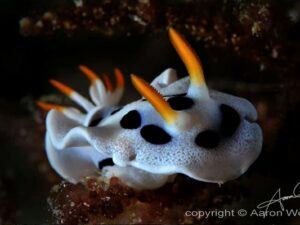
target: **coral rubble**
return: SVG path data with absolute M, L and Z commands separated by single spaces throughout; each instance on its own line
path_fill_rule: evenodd
M 180 175 L 176 178 L 175 182 L 167 185 L 155 191 L 136 191 L 122 184 L 117 178 L 113 178 L 107 183 L 98 179 L 92 178 L 88 178 L 84 181 L 76 185 L 64 182 L 53 187 L 52 191 L 48 200 L 57 223 L 62 224 L 98 224 L 102 223 L 115 224 L 182 224 L 218 224 L 222 222 L 215 219 L 216 218 L 206 219 L 199 217 L 186 216 L 186 211 L 191 210 L 211 210 L 222 207 L 226 204 L 238 199 L 247 193 L 242 187 L 234 184 L 229 188 L 219 186 L 215 184 L 205 184 Z

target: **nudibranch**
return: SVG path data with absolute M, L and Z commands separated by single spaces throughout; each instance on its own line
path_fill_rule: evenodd
M 92 81 L 89 90 L 91 101 L 69 87 L 55 80 L 49 80 L 53 85 L 81 106 L 87 113 L 83 113 L 75 108 L 41 102 L 37 102 L 39 106 L 48 111 L 46 122 L 46 153 L 51 165 L 58 174 L 70 182 L 75 183 L 87 176 L 99 175 L 99 170 L 104 178 L 118 177 L 123 183 L 136 189 L 153 189 L 158 188 L 173 180 L 176 174 L 183 174 L 200 181 L 216 183 L 220 184 L 238 177 L 244 173 L 257 158 L 261 151 L 263 138 L 261 129 L 257 123 L 257 113 L 255 107 L 246 99 L 209 89 L 206 84 L 201 63 L 197 55 L 184 38 L 175 29 L 169 28 L 169 36 L 172 44 L 187 68 L 188 76 L 178 80 L 175 70 L 167 69 L 154 79 L 151 84 L 135 75 L 131 75 L 131 79 L 134 86 L 143 97 L 122 107 L 117 106 L 124 89 L 124 78 L 120 69 L 115 69 L 116 86 L 106 75 L 101 78 L 86 66 L 79 66 L 80 70 Z

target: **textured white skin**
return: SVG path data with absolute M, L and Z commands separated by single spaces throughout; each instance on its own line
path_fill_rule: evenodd
M 193 107 L 184 111 L 185 118 L 190 120 L 189 125 L 179 130 L 167 125 L 149 102 L 139 100 L 126 105 L 123 109 L 111 116 L 106 117 L 95 127 L 86 127 L 93 115 L 109 109 L 103 108 L 103 104 L 88 112 L 84 124 L 80 123 L 55 110 L 51 110 L 47 116 L 46 151 L 51 165 L 62 177 L 71 182 L 76 183 L 83 177 L 95 174 L 98 170 L 97 165 L 100 160 L 107 158 L 112 158 L 115 166 L 108 166 L 103 168 L 103 175 L 107 177 L 117 176 L 126 184 L 137 189 L 155 189 L 172 180 L 176 174 L 181 173 L 198 180 L 217 183 L 222 183 L 236 178 L 243 174 L 256 159 L 260 153 L 262 145 L 262 131 L 256 122 L 257 114 L 253 105 L 245 99 L 215 91 L 209 90 L 209 98 L 192 98 L 195 103 Z M 225 104 L 235 109 L 240 116 L 241 122 L 234 135 L 227 139 L 222 139 L 219 145 L 214 149 L 205 149 L 195 145 L 195 138 L 199 132 L 218 127 L 221 119 L 221 114 L 219 108 L 219 104 Z M 151 83 L 163 96 L 175 94 L 186 93 L 189 87 L 189 76 L 176 81 L 176 72 L 172 69 L 167 69 Z M 151 144 L 143 139 L 140 134 L 140 130 L 143 126 L 150 124 L 158 125 L 172 136 L 172 141 L 166 144 L 160 145 Z M 142 118 L 142 125 L 137 129 L 123 129 L 120 125 L 121 118 L 131 110 L 137 110 Z M 114 99 L 115 103 L 120 99 Z M 103 102 L 111 102 L 110 99 Z

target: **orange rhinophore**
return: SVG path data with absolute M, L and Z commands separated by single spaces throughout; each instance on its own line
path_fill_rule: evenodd
M 135 87 L 139 92 L 139 93 L 147 99 L 168 124 L 173 124 L 178 116 L 178 113 L 172 109 L 168 103 L 164 99 L 154 88 L 145 81 L 137 76 L 132 74 L 131 76 L 132 82 Z
M 169 35 L 172 43 L 175 49 L 184 63 L 189 73 L 191 80 L 191 84 L 193 85 L 200 86 L 205 85 L 205 80 L 201 62 L 198 56 L 185 39 L 182 35 L 172 28 L 170 28 L 169 31 Z

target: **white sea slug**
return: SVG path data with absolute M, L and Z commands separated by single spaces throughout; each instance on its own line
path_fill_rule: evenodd
M 170 27 L 169 35 L 173 45 L 186 66 L 189 76 L 177 80 L 176 73 L 173 69 L 167 69 L 152 81 L 150 85 L 142 79 L 134 75 L 131 76 L 132 82 L 143 98 L 121 107 L 116 107 L 122 95 L 124 87 L 124 79 L 120 70 L 115 69 L 117 84 L 114 89 L 108 77 L 104 77 L 105 85 L 96 74 L 85 66 L 79 66 L 91 81 L 89 90 L 91 101 L 83 97 L 72 89 L 58 81 L 52 80 L 52 84 L 85 109 L 85 114 L 74 108 L 55 105 L 41 102 L 37 103 L 43 108 L 49 110 L 46 121 L 46 152 L 51 165 L 57 173 L 67 180 L 74 183 L 87 176 L 98 175 L 101 168 L 101 175 L 108 178 L 115 176 L 128 185 L 137 189 L 154 189 L 162 186 L 180 173 L 201 181 L 217 183 L 222 183 L 236 178 L 243 174 L 256 159 L 260 153 L 263 139 L 261 130 L 257 122 L 257 113 L 253 105 L 245 99 L 209 89 L 206 85 L 200 60 L 183 37 L 176 31 Z

